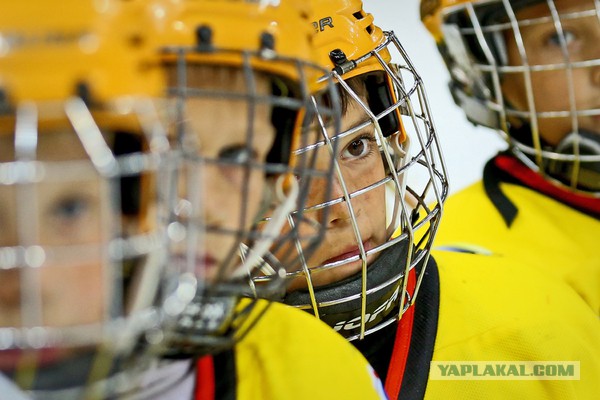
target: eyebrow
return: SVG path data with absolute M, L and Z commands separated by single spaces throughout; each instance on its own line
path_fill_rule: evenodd
M 362 131 L 370 127 L 374 127 L 374 121 L 367 117 L 368 118 L 357 118 L 350 123 L 350 128 L 335 135 L 334 137 L 340 139 Z

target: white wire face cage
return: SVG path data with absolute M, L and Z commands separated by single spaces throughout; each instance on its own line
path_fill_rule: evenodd
M 195 271 L 197 290 L 193 301 L 185 310 L 170 338 L 170 355 L 213 353 L 231 346 L 245 335 L 263 313 L 254 311 L 257 298 L 270 298 L 281 293 L 285 275 L 284 266 L 291 265 L 296 257 L 275 257 L 269 250 L 283 246 L 298 235 L 297 230 L 281 233 L 290 213 L 306 200 L 307 186 L 314 177 L 327 178 L 333 168 L 316 170 L 310 160 L 298 158 L 292 152 L 292 146 L 315 141 L 316 131 L 303 126 L 319 114 L 322 129 L 336 129 L 339 121 L 338 101 L 324 101 L 335 97 L 335 93 L 318 100 L 312 97 L 309 77 L 326 75 L 326 71 L 301 60 L 261 51 L 242 51 L 212 48 L 209 55 L 219 60 L 234 60 L 238 63 L 226 65 L 198 61 L 197 55 L 203 52 L 197 48 L 171 47 L 163 53 L 175 55 L 175 62 L 170 65 L 170 95 L 178 101 L 177 142 L 181 149 L 184 166 L 178 180 L 179 206 L 174 210 L 170 230 L 172 264 L 183 264 L 186 269 Z M 318 227 L 302 237 L 302 249 L 309 254 L 322 235 L 323 229 Z M 252 278 L 262 270 L 271 271 L 277 278 L 266 284 L 254 285 Z M 333 93 L 333 83 L 329 78 L 323 85 L 322 93 Z
M 92 105 L 79 96 L 62 101 L 25 101 L 14 104 L 4 102 L 0 119 L 0 281 L 0 371 L 35 397 L 52 398 L 108 396 L 128 391 L 135 385 L 136 377 L 152 359 L 153 343 L 185 300 L 180 295 L 185 285 L 182 272 L 167 266 L 166 222 L 171 208 L 167 189 L 174 159 L 155 99 L 129 97 Z
M 319 247 L 311 254 L 300 255 L 303 262 L 299 268 L 287 270 L 288 292 L 285 298 L 286 303 L 311 312 L 350 340 L 364 337 L 400 319 L 403 313 L 414 303 L 423 275 L 448 189 L 446 173 L 422 81 L 393 32 L 385 32 L 385 41 L 371 52 L 349 62 L 359 69 L 362 63 L 378 63 L 371 71 L 348 80 L 335 69 L 332 74 L 342 98 L 342 130 L 333 135 L 324 130 L 319 140 L 295 151 L 301 157 L 334 162 L 334 173 L 331 192 L 320 191 L 319 180 L 309 190 L 308 207 L 290 217 L 290 225 L 296 227 L 307 221 L 316 221 L 325 227 L 325 234 Z M 261 276 L 256 281 L 268 280 L 269 276 Z M 389 55 L 398 65 L 386 61 Z
M 555 184 L 596 197 L 600 196 L 600 52 L 597 44 L 600 37 L 600 0 L 565 1 L 561 0 L 503 0 L 466 2 L 443 10 L 444 43 L 441 50 L 452 76 L 451 89 L 456 102 L 463 108 L 471 121 L 497 129 L 508 141 L 514 154 L 530 167 Z

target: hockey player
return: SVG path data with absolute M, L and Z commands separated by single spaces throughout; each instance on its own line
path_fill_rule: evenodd
M 489 160 L 483 172 L 483 179 L 451 197 L 437 243 L 440 247 L 479 252 L 499 257 L 509 255 L 567 282 L 589 305 L 596 315 L 600 315 L 600 259 L 597 255 L 595 234 L 600 228 L 600 72 L 600 52 L 597 44 L 600 37 L 600 22 L 597 2 L 586 0 L 512 1 L 421 1 L 422 19 L 434 36 L 451 76 L 451 93 L 470 121 L 496 130 L 507 140 L 508 149 Z
M 0 333 L 0 397 L 8 399 L 37 398 L 113 398 L 115 391 L 126 393 L 136 387 L 136 377 L 152 363 L 151 346 L 144 334 L 161 329 L 161 320 L 169 321 L 166 305 L 185 304 L 176 291 L 186 288 L 178 271 L 166 269 L 166 227 L 161 215 L 168 215 L 168 198 L 164 178 L 158 186 L 160 172 L 171 156 L 165 125 L 159 117 L 158 99 L 165 87 L 159 71 L 142 68 L 152 59 L 153 50 L 143 45 L 142 27 L 114 2 L 99 10 L 88 1 L 69 1 L 59 4 L 35 1 L 5 5 L 0 21 L 3 51 L 0 60 L 1 111 L 0 122 Z
M 390 398 L 505 398 L 525 396 L 535 398 L 593 397 L 598 390 L 597 375 L 600 370 L 599 321 L 582 300 L 561 281 L 544 275 L 515 258 L 498 258 L 462 253 L 439 252 L 429 256 L 447 190 L 446 177 L 437 144 L 437 134 L 430 116 L 422 81 L 393 33 L 381 31 L 358 0 L 313 1 L 317 45 L 339 88 L 343 112 L 341 132 L 296 151 L 305 158 L 316 157 L 324 166 L 334 157 L 336 175 L 331 197 L 325 195 L 317 184 L 312 188 L 303 218 L 322 222 L 326 227 L 323 245 L 307 257 L 301 269 L 288 273 L 290 284 L 285 303 L 309 311 L 355 344 L 376 369 Z M 508 362 L 563 360 L 579 361 L 582 366 L 580 380 L 479 380 L 475 379 L 437 380 L 435 362 L 457 361 L 467 363 L 498 360 Z M 413 176 L 419 167 L 425 170 L 424 176 Z M 330 212 L 326 218 L 320 214 L 327 208 Z
M 260 238 L 245 235 L 253 219 L 243 215 L 246 205 L 255 217 L 269 174 L 280 175 L 281 197 L 294 189 L 288 163 L 295 174 L 303 177 L 305 169 L 281 157 L 265 168 L 265 159 L 276 134 L 271 122 L 277 104 L 294 112 L 282 111 L 277 123 L 293 125 L 285 134 L 289 144 L 298 138 L 296 119 L 307 104 L 299 94 L 285 94 L 285 80 L 296 83 L 307 100 L 310 76 L 284 72 L 312 69 L 303 60 L 286 56 L 286 48 L 299 48 L 309 60 L 309 24 L 296 7 L 264 3 L 219 1 L 141 2 L 88 2 L 77 0 L 57 4 L 40 1 L 11 4 L 0 17 L 2 110 L 0 118 L 0 314 L 0 398 L 112 398 L 168 399 L 245 398 L 380 398 L 377 381 L 363 357 L 343 339 L 305 313 L 265 301 L 239 300 L 248 291 L 233 272 L 236 262 L 226 262 L 230 247 L 240 247 L 242 239 L 254 239 L 241 248 L 250 267 L 262 263 Z M 166 91 L 165 71 L 172 72 L 172 54 L 185 72 L 190 63 L 188 81 L 177 72 L 173 94 L 180 102 L 173 114 L 161 99 Z M 221 34 L 243 25 L 251 39 L 224 49 Z M 177 31 L 183 41 L 165 42 L 169 30 Z M 214 230 L 223 233 L 223 244 L 208 239 Z M 206 58 L 222 62 L 196 69 Z M 290 33 L 307 32 L 291 41 Z M 174 126 L 179 137 L 167 136 Z M 201 84 L 213 85 L 203 93 Z M 213 206 L 215 200 L 228 214 Z
M 185 234 L 172 236 L 173 261 L 191 265 L 198 280 L 195 297 L 178 321 L 173 332 L 168 332 L 168 357 L 191 365 L 185 383 L 196 391 L 196 398 L 362 398 L 379 398 L 379 380 L 359 353 L 339 342 L 339 336 L 305 313 L 255 298 L 269 292 L 272 286 L 258 285 L 254 294 L 249 291 L 250 278 L 263 263 L 262 257 L 276 238 L 291 209 L 306 196 L 305 189 L 314 174 L 327 175 L 327 170 L 312 171 L 310 161 L 292 156 L 291 146 L 304 143 L 336 120 L 333 107 L 337 105 L 334 94 L 327 96 L 331 103 L 321 102 L 316 92 L 324 86 L 316 81 L 327 72 L 311 63 L 313 58 L 312 35 L 306 7 L 300 2 L 193 1 L 186 0 L 166 3 L 159 13 L 156 34 L 162 67 L 168 78 L 170 96 L 177 102 L 178 120 L 175 141 L 181 149 L 184 167 L 179 178 L 179 203 L 174 212 L 174 232 L 182 229 Z M 319 129 L 304 129 L 304 121 L 312 121 L 316 112 L 323 124 Z M 258 226 L 265 212 L 271 213 L 269 221 Z

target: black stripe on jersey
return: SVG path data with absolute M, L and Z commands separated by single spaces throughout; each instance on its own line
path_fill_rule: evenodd
M 235 354 L 233 348 L 219 353 L 213 356 L 215 383 L 215 399 L 222 400 L 235 400 L 237 397 L 237 372 L 235 360 Z
M 509 228 L 518 214 L 518 210 L 511 200 L 503 193 L 500 187 L 500 183 L 503 182 L 517 183 L 517 181 L 496 166 L 494 157 L 486 163 L 483 172 L 483 182 L 486 194 L 500 214 Z
M 375 371 L 382 382 L 386 381 L 387 374 L 392 354 L 394 348 L 394 344 L 398 323 L 396 322 L 380 330 L 368 335 L 362 340 L 358 340 L 351 342 L 363 355 L 368 361 Z M 389 314 L 398 314 L 398 307 Z

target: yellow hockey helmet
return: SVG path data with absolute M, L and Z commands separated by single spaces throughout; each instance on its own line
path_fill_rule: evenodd
M 308 8 L 301 1 L 260 1 L 178 0 L 170 0 L 165 2 L 153 1 L 146 11 L 155 14 L 158 22 L 157 41 L 163 45 L 161 57 L 164 62 L 173 62 L 177 56 L 177 51 L 185 50 L 185 59 L 187 63 L 239 67 L 248 62 L 256 70 L 288 78 L 293 81 L 304 79 L 316 88 L 316 69 L 306 69 L 313 74 L 303 78 L 297 69 L 290 68 L 289 63 L 281 61 L 292 59 L 310 61 L 313 53 Z M 261 56 L 247 58 L 251 51 Z
M 149 96 L 158 96 L 165 87 L 159 70 L 149 68 L 153 49 L 149 47 L 145 39 L 147 34 L 134 15 L 136 9 L 116 1 L 109 1 L 93 6 L 94 2 L 70 2 L 68 7 L 44 2 L 7 7 L 0 17 L 0 22 L 3 32 L 0 42 L 1 84 L 8 101 L 18 102 L 26 100 L 40 101 L 62 99 L 87 91 L 99 103 L 120 97 Z M 115 74 L 120 68 L 123 73 Z
M 420 7 L 420 16 L 422 21 L 437 42 L 441 42 L 443 35 L 441 29 L 442 19 L 441 14 L 442 10 L 458 4 L 470 2 L 472 0 L 421 0 Z
M 382 29 L 375 25 L 373 15 L 364 11 L 361 0 L 344 0 L 342 1 L 313 1 L 313 26 L 317 34 L 315 41 L 318 48 L 323 65 L 331 69 L 337 68 L 338 73 L 346 79 L 376 70 L 383 70 L 381 63 L 374 57 L 370 57 L 357 64 L 352 62 L 368 55 L 379 47 L 384 45 L 386 38 Z M 379 55 L 383 61 L 387 63 L 391 62 L 391 57 L 386 48 L 382 47 Z

